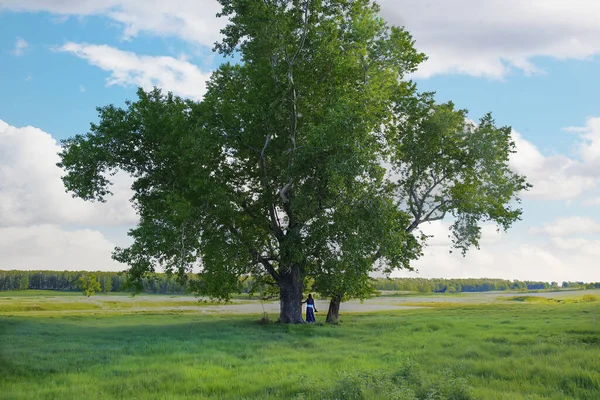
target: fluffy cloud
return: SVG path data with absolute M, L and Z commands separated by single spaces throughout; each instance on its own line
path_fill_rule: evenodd
M 525 197 L 543 200 L 572 200 L 580 197 L 585 193 L 597 187 L 600 179 L 600 118 L 587 118 L 585 126 L 563 128 L 564 131 L 577 135 L 576 144 L 574 148 L 574 158 L 559 154 L 546 156 L 532 143 L 528 141 L 517 132 L 513 130 L 513 137 L 518 152 L 510 156 L 511 165 L 517 172 L 527 176 L 529 182 L 533 184 L 533 189 L 522 195 Z M 591 198 L 584 201 L 584 205 L 592 206 L 600 204 L 600 198 Z
M 579 134 L 580 142 L 577 146 L 577 150 L 580 155 L 582 160 L 582 164 L 578 169 L 580 173 L 590 176 L 596 177 L 600 177 L 600 118 L 596 117 L 597 118 L 588 118 L 586 121 L 586 125 L 582 127 L 570 127 L 563 129 L 566 131 L 573 132 Z
M 0 227 L 0 269 L 59 270 L 124 270 L 125 266 L 116 262 L 111 259 L 111 253 L 115 245 L 105 238 L 100 232 L 88 229 L 83 229 L 72 231 L 67 231 L 57 226 L 51 225 L 39 225 L 27 227 Z
M 106 203 L 92 203 L 72 198 L 70 194 L 65 193 L 64 187 L 60 178 L 64 173 L 55 165 L 59 160 L 58 154 L 60 147 L 50 135 L 34 127 L 15 128 L 0 120 L 0 227 L 19 227 L 46 224 L 61 224 L 101 226 L 125 226 L 135 224 L 138 219 L 129 201 L 132 194 L 130 189 L 131 181 L 129 177 L 118 175 L 114 177 L 114 184 L 111 189 L 115 195 L 109 198 Z
M 63 0 L 59 1 L 37 0 L 0 0 L 0 10 L 5 9 L 16 11 L 44 11 L 63 16 L 105 16 L 122 25 L 124 38 L 128 39 L 137 35 L 141 32 L 164 36 L 173 36 L 202 45 L 211 47 L 220 37 L 220 30 L 225 24 L 226 20 L 215 18 L 221 8 L 216 0 L 193 0 L 155 1 L 150 4 L 145 0 Z
M 600 13 L 600 3 L 587 0 L 572 0 L 568 2 L 561 0 L 462 0 L 446 1 L 380 0 L 383 16 L 391 23 L 407 27 L 415 38 L 419 49 L 429 55 L 429 59 L 418 71 L 417 76 L 424 78 L 437 74 L 454 73 L 499 79 L 515 68 L 528 75 L 541 72 L 532 61 L 533 57 L 545 56 L 561 59 L 581 59 L 600 53 L 600 27 L 594 17 Z M 227 21 L 215 17 L 221 8 L 216 0 L 175 0 L 168 2 L 153 2 L 150 8 L 145 0 L 66 0 L 58 1 L 36 0 L 0 0 L 0 8 L 19 11 L 44 11 L 63 16 L 105 16 L 121 24 L 124 38 L 130 38 L 141 32 L 157 35 L 178 37 L 188 42 L 211 47 L 220 37 L 220 30 Z
M 582 204 L 585 206 L 595 207 L 596 206 L 600 206 L 600 197 L 592 197 L 594 198 L 589 198 L 583 201 Z
M 534 233 L 541 233 L 553 237 L 570 236 L 576 234 L 584 235 L 587 234 L 596 234 L 600 233 L 600 223 L 591 218 L 575 216 L 576 217 L 559 218 L 552 222 L 544 224 L 540 227 L 530 229 Z
M 441 1 L 381 0 L 384 18 L 393 23 L 406 26 L 415 38 L 419 49 L 429 55 L 429 59 L 417 73 L 420 78 L 442 73 L 456 73 L 500 79 L 515 68 L 529 74 L 542 72 L 532 62 L 533 57 L 546 56 L 561 59 L 573 58 L 580 59 L 600 53 L 600 29 L 594 17 L 600 12 L 600 3 L 586 0 L 574 0 L 567 2 L 559 0 L 532 0 L 528 1 L 512 0 L 469 0 Z
M 600 257 L 600 240 L 593 240 L 581 238 L 570 238 L 553 237 L 551 240 L 554 246 L 561 250 L 569 251 L 575 254 L 591 256 L 592 257 Z
M 510 156 L 510 163 L 516 172 L 526 175 L 533 188 L 529 191 L 523 194 L 523 197 L 545 200 L 568 200 L 578 198 L 585 192 L 596 187 L 600 172 L 596 171 L 595 177 L 589 173 L 590 168 L 588 163 L 590 158 L 584 156 L 583 162 L 561 155 L 544 156 L 536 146 L 522 137 L 518 132 L 513 131 L 513 137 L 518 151 Z M 586 146 L 581 146 L 582 154 L 588 151 Z
M 200 99 L 206 91 L 206 82 L 211 74 L 201 72 L 197 66 L 186 61 L 167 56 L 145 56 L 120 50 L 109 46 L 72 43 L 67 43 L 56 50 L 71 53 L 106 71 L 110 71 L 110 76 L 107 80 L 107 85 L 138 86 L 148 89 L 157 86 L 181 96 L 194 99 Z
M 497 233 L 492 226 L 484 226 L 480 250 L 471 249 L 464 258 L 459 252 L 449 253 L 451 242 L 447 237 L 448 223 L 437 221 L 423 227 L 425 233 L 435 235 L 426 248 L 421 259 L 413 263 L 413 267 L 419 272 L 410 272 L 402 271 L 394 273 L 394 276 L 400 276 L 432 278 L 436 277 L 453 278 L 488 277 L 509 279 L 555 281 L 559 282 L 576 280 L 587 281 L 600 281 L 600 271 L 597 267 L 597 259 L 600 254 L 600 241 L 577 238 L 566 238 L 554 237 L 539 244 L 528 243 L 528 238 L 515 231 L 504 234 Z

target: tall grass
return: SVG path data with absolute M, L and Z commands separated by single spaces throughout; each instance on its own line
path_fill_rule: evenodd
M 257 323 L 258 316 L 202 315 L 180 312 L 162 312 L 139 314 L 65 315 L 49 312 L 40 316 L 0 316 L 0 399 L 102 399 L 106 398 L 171 399 L 521 399 L 600 399 L 600 304 L 596 302 L 564 304 L 534 304 L 516 302 L 512 304 L 474 305 L 363 314 L 342 314 L 339 326 L 329 326 L 321 324 L 296 326 Z

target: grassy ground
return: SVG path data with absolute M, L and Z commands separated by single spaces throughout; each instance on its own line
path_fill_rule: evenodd
M 147 294 L 133 296 L 128 293 L 100 293 L 88 298 L 82 296 L 81 292 L 66 292 L 47 290 L 27 290 L 21 291 L 0 292 L 0 314 L 29 315 L 44 315 L 50 312 L 72 313 L 79 314 L 84 311 L 94 312 L 135 311 L 181 310 L 197 310 L 208 307 L 221 305 L 221 303 L 211 302 L 207 299 L 200 300 L 192 296 Z M 248 300 L 235 300 L 234 304 L 238 307 L 243 304 L 252 303 Z
M 65 314 L 57 311 L 31 312 L 0 311 L 0 399 L 175 399 L 179 398 L 212 399 L 600 399 L 600 302 L 534 302 L 517 299 L 509 303 L 483 304 L 448 303 L 443 307 L 383 312 L 343 314 L 339 326 L 258 324 L 256 316 L 219 314 L 211 315 L 179 310 L 137 312 L 114 310 L 101 313 L 83 309 L 74 314 Z M 22 303 L 23 296 L 4 296 L 0 303 L 6 306 Z M 165 301 L 182 301 L 165 296 Z

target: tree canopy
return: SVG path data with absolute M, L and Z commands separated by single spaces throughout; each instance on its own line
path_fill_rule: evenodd
M 478 248 L 482 223 L 490 222 L 496 224 L 498 229 L 507 230 L 521 215 L 518 193 L 529 188 L 524 176 L 512 172 L 508 163 L 510 154 L 516 151 L 510 127 L 496 127 L 491 114 L 487 114 L 476 123 L 467 119 L 467 110 L 456 110 L 453 103 L 436 104 L 431 93 L 400 98 L 395 104 L 395 118 L 389 129 L 397 131 L 390 145 L 391 153 L 389 171 L 389 179 L 394 188 L 395 208 L 403 212 L 411 218 L 403 227 L 406 233 L 415 233 L 422 224 L 444 219 L 452 220 L 451 227 L 452 247 L 460 250 L 464 256 L 470 247 Z M 341 275 L 336 273 L 328 274 L 317 280 L 317 289 L 331 297 L 329 321 L 335 323 L 340 302 L 347 297 L 366 298 L 373 292 L 373 285 L 368 273 L 372 268 L 367 262 L 363 267 L 358 265 Z M 416 235 L 421 245 L 426 244 L 426 235 Z
M 401 207 L 411 215 L 412 221 L 407 230 L 412 231 L 425 222 L 440 220 L 449 214 L 453 221 L 451 228 L 454 247 L 460 249 L 463 254 L 472 246 L 478 247 L 481 231 L 480 223 L 491 221 L 500 229 L 507 230 L 521 215 L 519 192 L 529 189 L 525 176 L 514 173 L 509 167 L 509 155 L 517 151 L 509 127 L 496 127 L 490 112 L 482 117 L 478 123 L 468 120 L 466 110 L 456 110 L 453 103 L 436 104 L 430 94 L 425 94 L 404 104 L 399 104 L 397 128 L 402 132 L 396 145 L 392 161 L 393 178 Z
M 278 286 L 282 303 L 280 321 L 288 323 L 302 323 L 301 304 L 304 280 L 310 276 L 320 292 L 328 294 L 360 292 L 369 273 L 378 268 L 384 272 L 410 267 L 410 262 L 421 254 L 421 240 L 408 227 L 447 212 L 454 213 L 457 244 L 476 244 L 479 219 L 491 218 L 507 227 L 521 213 L 504 208 L 524 181 L 503 167 L 511 147 L 492 127 L 491 116 L 474 129 L 464 129 L 464 121 L 446 121 L 446 117 L 465 116 L 448 105 L 436 106 L 417 95 L 415 84 L 405 79 L 426 57 L 415 49 L 411 35 L 401 28 L 388 26 L 379 15 L 379 6 L 368 0 L 220 0 L 223 17 L 229 18 L 223 41 L 215 46 L 223 55 L 239 55 L 240 63 L 225 62 L 212 74 L 203 100 L 195 103 L 155 89 L 149 92 L 138 90 L 138 101 L 127 102 L 125 107 L 105 106 L 98 109 L 100 122 L 92 125 L 89 133 L 64 140 L 59 165 L 66 170 L 65 188 L 82 199 L 103 201 L 109 192 L 110 175 L 122 169 L 134 177 L 132 200 L 140 217 L 139 225 L 129 232 L 135 242 L 128 248 L 117 248 L 112 257 L 131 266 L 128 273 L 133 282 L 161 267 L 183 279 L 194 265 L 202 272 L 191 284 L 196 292 L 224 299 L 237 290 L 240 276 L 249 275 Z M 485 156 L 471 160 L 474 147 Z M 391 179 L 386 165 L 393 167 L 397 180 Z M 491 169 L 484 163 L 498 160 Z M 480 200 L 472 197 L 484 189 Z

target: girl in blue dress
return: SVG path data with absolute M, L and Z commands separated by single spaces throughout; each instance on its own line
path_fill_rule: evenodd
M 307 300 L 302 303 L 307 303 L 306 314 L 306 322 L 308 323 L 312 323 L 316 322 L 315 315 L 314 313 L 317 312 L 312 294 L 309 294 Z

